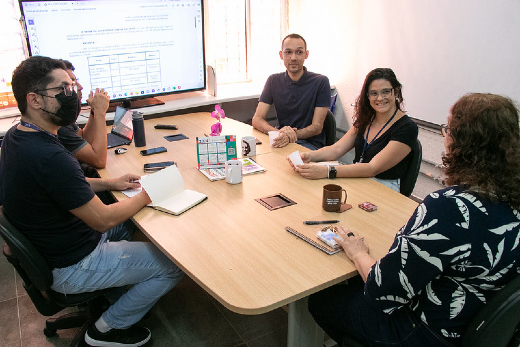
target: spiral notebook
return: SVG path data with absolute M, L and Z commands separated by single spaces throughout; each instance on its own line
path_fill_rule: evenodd
M 284 229 L 294 235 L 311 245 L 317 248 L 327 254 L 332 255 L 342 251 L 342 248 L 335 249 L 327 245 L 319 240 L 316 235 L 317 231 L 315 228 L 302 228 L 300 232 L 288 226 Z

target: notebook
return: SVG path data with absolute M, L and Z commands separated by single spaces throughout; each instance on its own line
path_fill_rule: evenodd
M 132 116 L 132 111 L 121 107 L 117 106 L 114 117 L 114 122 L 110 133 L 107 134 L 107 148 L 111 148 L 123 145 L 129 145 L 131 142 L 133 137 Z

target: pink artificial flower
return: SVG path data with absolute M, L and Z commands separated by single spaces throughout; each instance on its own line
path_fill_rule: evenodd
M 222 131 L 222 125 L 219 121 L 211 126 L 211 132 L 210 136 L 219 136 Z
M 212 117 L 220 120 L 221 118 L 224 119 L 225 117 L 225 113 L 223 109 L 217 104 L 216 106 L 215 104 L 215 112 L 214 110 L 211 114 Z

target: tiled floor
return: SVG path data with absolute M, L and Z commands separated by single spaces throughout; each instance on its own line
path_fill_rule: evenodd
M 287 313 L 281 308 L 263 315 L 247 316 L 234 313 L 225 308 L 190 279 L 187 275 L 170 293 L 163 297 L 151 311 L 151 315 L 144 323 L 152 332 L 152 340 L 145 346 L 150 347 L 228 347 L 281 347 L 287 345 Z M 0 347 L 67 347 L 78 329 L 61 330 L 56 337 L 46 338 L 43 332 L 46 317 L 39 314 L 24 290 L 19 277 L 15 275 L 14 269 L 0 251 Z M 0 245 L 4 241 L 0 239 Z

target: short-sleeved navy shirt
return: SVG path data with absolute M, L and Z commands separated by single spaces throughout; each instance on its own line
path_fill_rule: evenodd
M 75 153 L 86 145 L 87 141 L 78 135 L 77 134 L 79 127 L 76 122 L 68 126 L 62 126 L 58 131 L 58 137 L 63 146 L 72 153 Z
M 4 213 L 14 226 L 24 233 L 48 262 L 51 268 L 62 268 L 75 264 L 93 251 L 101 237 L 101 233 L 92 229 L 69 211 L 88 203 L 95 195 L 85 177 L 79 163 L 72 153 L 65 149 L 56 137 L 43 132 L 26 132 L 19 130 L 14 126 L 5 135 L 1 150 L 0 165 L 0 200 L 3 204 Z
M 381 179 L 397 179 L 402 177 L 406 171 L 413 155 L 413 151 L 416 150 L 416 146 L 418 134 L 418 126 L 406 115 L 405 115 L 394 123 L 391 127 L 376 139 L 365 151 L 363 155 L 363 162 L 370 162 L 374 156 L 378 154 L 391 141 L 397 141 L 408 145 L 412 150 L 403 160 L 393 167 L 375 176 Z M 355 141 L 355 154 L 354 163 L 358 163 L 363 152 L 364 136 L 365 135 L 358 132 Z
M 274 103 L 277 115 L 279 127 L 290 126 L 298 129 L 302 129 L 312 124 L 314 113 L 316 107 L 330 107 L 331 98 L 329 81 L 327 77 L 316 73 L 310 72 L 304 67 L 304 73 L 298 81 L 292 81 L 287 72 L 275 74 L 271 75 L 267 80 L 261 95 L 259 101 L 271 105 Z M 323 131 L 319 134 L 304 140 L 320 148 L 325 145 L 325 135 Z

